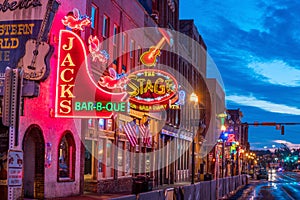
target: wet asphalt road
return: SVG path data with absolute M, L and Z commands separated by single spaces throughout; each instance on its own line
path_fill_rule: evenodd
M 235 194 L 229 199 L 246 200 L 300 200 L 300 172 L 276 172 L 268 175 L 268 180 L 262 179 L 264 180 L 250 180 L 249 184 Z

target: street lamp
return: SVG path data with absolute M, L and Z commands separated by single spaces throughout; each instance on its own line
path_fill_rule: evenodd
M 194 184 L 195 170 L 195 143 L 194 139 L 195 135 L 194 124 L 194 120 L 192 121 L 193 133 L 192 148 L 192 177 L 191 184 Z M 192 93 L 190 97 L 190 101 L 193 102 L 194 102 L 194 107 L 196 107 L 198 102 L 198 96 L 194 93 Z M 194 113 L 195 109 L 193 109 L 193 118 L 195 118 Z

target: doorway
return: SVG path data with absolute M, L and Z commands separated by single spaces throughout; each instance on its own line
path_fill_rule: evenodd
M 31 125 L 27 130 L 23 139 L 24 163 L 24 170 L 23 187 L 24 197 L 29 198 L 44 199 L 44 166 L 45 144 L 43 134 L 41 128 L 37 125 Z

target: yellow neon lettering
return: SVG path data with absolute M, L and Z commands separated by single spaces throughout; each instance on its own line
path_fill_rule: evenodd
M 75 97 L 71 91 L 71 89 L 76 85 L 60 85 L 61 87 L 61 93 L 60 97 L 62 98 L 66 98 L 66 95 L 65 94 L 67 93 L 69 98 L 75 98 Z
M 71 71 L 72 74 L 74 74 L 74 69 L 68 68 L 67 68 L 63 70 L 62 71 L 60 75 L 61 80 L 63 80 L 65 82 L 71 82 L 73 79 L 73 77 L 67 80 L 65 77 L 65 72 L 67 71 Z
M 67 114 L 71 112 L 71 100 L 62 100 L 60 103 L 60 110 L 59 108 L 60 113 Z
M 70 53 L 68 53 L 64 59 L 61 65 L 62 66 L 66 66 L 65 63 L 66 62 L 70 63 L 69 64 L 68 66 L 75 66 L 75 65 L 72 60 Z
M 75 37 L 69 37 L 68 40 L 69 40 L 69 44 L 67 44 L 69 45 L 65 44 L 62 46 L 63 50 L 66 50 L 67 51 L 72 49 L 73 47 L 73 39 L 74 41 Z

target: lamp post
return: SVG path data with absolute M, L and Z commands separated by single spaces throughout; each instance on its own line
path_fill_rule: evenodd
M 192 177 L 191 184 L 194 184 L 195 170 L 195 143 L 194 138 L 196 134 L 195 135 L 194 122 L 193 120 L 191 124 L 193 128 L 193 132 L 192 149 Z M 198 100 L 198 96 L 194 93 L 192 93 L 190 97 L 190 101 L 193 102 L 194 102 L 194 108 L 197 106 Z M 195 109 L 193 109 L 193 113 L 192 117 L 195 118 L 194 114 L 195 110 Z

